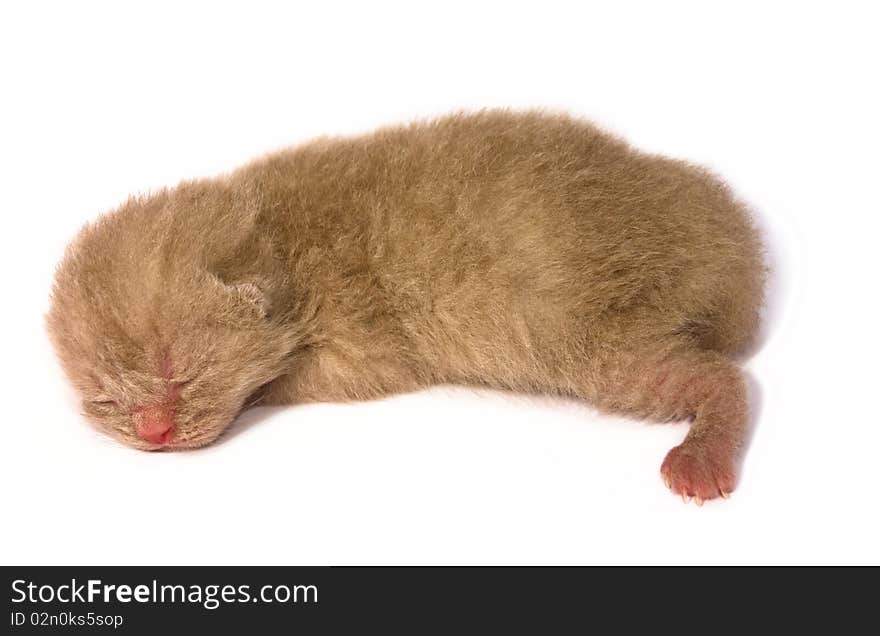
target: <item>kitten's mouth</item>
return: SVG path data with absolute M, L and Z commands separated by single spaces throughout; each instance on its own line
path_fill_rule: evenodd
M 207 444 L 207 442 L 198 443 L 188 442 L 170 442 L 161 444 L 142 445 L 138 446 L 139 449 L 149 452 L 170 452 L 197 449 Z
M 179 432 L 176 428 L 170 430 L 159 438 L 151 440 L 146 440 L 140 436 L 136 436 L 133 444 L 128 440 L 129 444 L 140 450 L 148 452 L 178 451 L 189 450 L 200 448 L 210 443 L 211 438 L 204 438 L 200 437 L 187 439 L 178 437 Z
M 191 441 L 176 443 L 174 442 L 158 446 L 150 450 L 157 451 L 165 451 L 172 452 L 177 451 L 196 450 L 206 446 L 211 442 L 208 440 L 201 441 Z

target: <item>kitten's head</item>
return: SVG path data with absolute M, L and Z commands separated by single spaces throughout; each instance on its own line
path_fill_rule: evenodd
M 255 263 L 266 255 L 256 230 L 256 212 L 230 190 L 201 182 L 129 202 L 116 211 L 85 227 L 69 248 L 57 272 L 46 325 L 63 367 L 81 397 L 85 416 L 123 443 L 145 450 L 193 448 L 207 444 L 219 436 L 262 385 L 278 376 L 292 347 L 291 335 L 271 306 L 272 289 L 256 275 Z

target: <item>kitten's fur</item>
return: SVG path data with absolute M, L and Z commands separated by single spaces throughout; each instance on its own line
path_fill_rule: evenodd
M 457 383 L 579 397 L 599 407 L 654 419 L 696 418 L 686 440 L 668 454 L 661 471 L 673 491 L 700 501 L 731 492 L 748 417 L 743 378 L 734 359 L 756 336 L 765 268 L 759 238 L 745 210 L 717 178 L 688 163 L 644 154 L 584 122 L 558 115 L 489 111 L 386 129 L 358 138 L 324 139 L 262 158 L 225 177 L 188 182 L 150 196 L 135 198 L 85 228 L 70 247 L 57 273 L 48 325 L 65 370 L 82 395 L 86 415 L 126 443 L 144 449 L 197 447 L 215 440 L 242 409 L 254 403 L 363 400 L 440 383 Z

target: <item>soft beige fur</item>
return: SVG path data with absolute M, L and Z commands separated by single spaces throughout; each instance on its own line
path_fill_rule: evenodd
M 745 209 L 716 176 L 685 162 L 644 154 L 585 122 L 559 115 L 489 111 L 385 129 L 363 137 L 319 140 L 257 160 L 225 177 L 188 182 L 150 196 L 135 198 L 86 227 L 70 247 L 57 273 L 47 325 L 65 370 L 82 395 L 86 416 L 125 442 L 142 449 L 195 447 L 214 441 L 243 408 L 255 403 L 363 400 L 443 382 L 579 397 L 599 407 L 654 419 L 696 418 L 686 440 L 668 455 L 661 472 L 674 491 L 699 501 L 731 492 L 748 417 L 743 378 L 733 358 L 752 342 L 757 330 L 764 274 L 761 245 Z M 162 445 L 142 440 L 139 431 L 169 428 Z

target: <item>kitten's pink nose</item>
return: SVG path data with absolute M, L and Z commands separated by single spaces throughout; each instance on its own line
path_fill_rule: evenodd
M 169 442 L 173 434 L 174 425 L 173 412 L 165 408 L 159 407 L 148 407 L 139 411 L 135 416 L 135 430 L 138 436 L 146 441 L 156 444 L 165 444 Z

